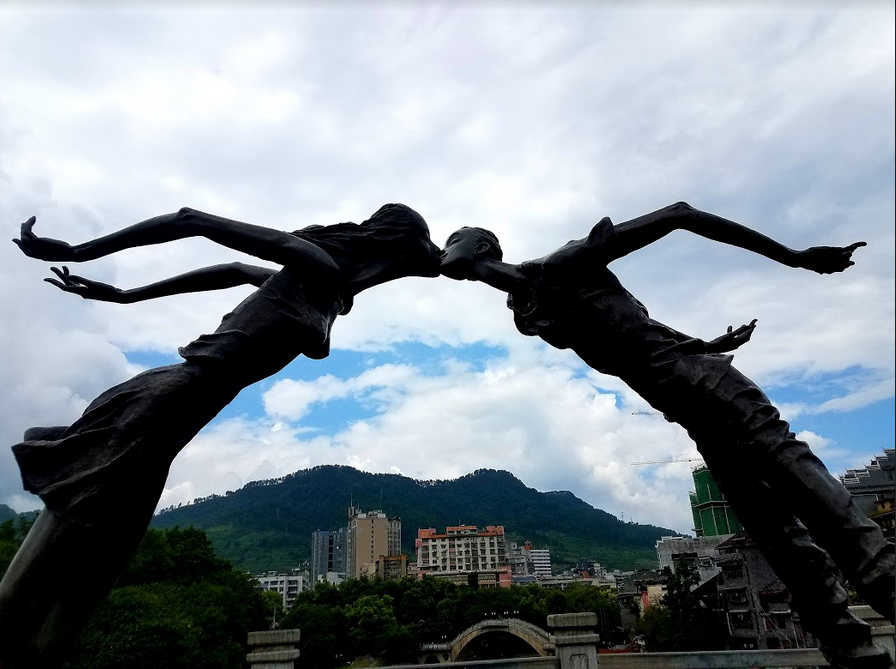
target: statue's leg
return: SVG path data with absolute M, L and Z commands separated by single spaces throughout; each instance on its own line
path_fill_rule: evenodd
M 823 463 L 811 450 L 808 445 L 793 434 L 788 423 L 780 419 L 777 411 L 757 387 L 742 388 L 733 399 L 734 403 L 746 408 L 749 415 L 746 421 L 748 438 L 745 447 L 767 470 L 766 479 L 786 503 L 789 509 L 808 529 L 815 541 L 827 551 L 861 596 L 876 610 L 892 622 L 896 613 L 893 602 L 896 595 L 896 546 L 885 539 L 879 526 L 867 517 L 856 504 L 848 490 L 832 476 Z
M 73 577 L 64 584 L 46 612 L 44 622 L 35 632 L 32 642 L 33 655 L 44 660 L 58 661 L 66 657 L 96 610 L 109 594 L 143 537 L 152 514 L 145 521 L 137 519 L 128 525 L 118 524 L 114 527 L 91 528 L 91 548 L 79 557 L 80 568 L 77 573 L 69 572 Z
M 892 619 L 894 586 L 892 567 L 886 580 L 873 575 L 892 563 L 893 544 L 885 540 L 879 527 L 861 512 L 846 489 L 827 470 L 805 443 L 797 439 L 764 394 L 748 379 L 732 367 L 713 390 L 688 397 L 686 388 L 678 395 L 679 411 L 685 402 L 691 406 L 682 419 L 739 518 L 790 591 L 808 629 L 818 636 L 828 651 L 858 658 L 878 652 L 870 643 L 870 630 L 848 612 L 848 601 L 830 558 L 856 586 L 862 596 L 878 611 Z
M 58 520 L 45 509 L 39 515 L 8 568 L 0 584 L 0 627 L 3 631 L 4 642 L 0 646 L 0 666 L 4 669 L 23 666 L 27 643 L 41 623 L 56 594 L 56 589 L 53 580 L 60 570 L 64 571 L 69 567 L 65 558 L 67 551 L 60 546 L 67 543 L 71 546 L 71 541 L 66 542 L 61 533 L 57 532 Z
M 721 449 L 703 448 L 706 462 L 749 535 L 761 550 L 775 572 L 791 593 L 794 607 L 799 612 L 802 625 L 817 637 L 825 654 L 834 665 L 843 667 L 878 666 L 887 669 L 890 661 L 886 651 L 873 645 L 870 626 L 850 613 L 848 594 L 839 582 L 837 569 L 827 553 L 816 544 L 805 527 L 789 512 L 787 504 L 763 478 L 762 466 L 754 460 L 732 458 Z
M 77 637 L 97 604 L 107 595 L 119 573 L 99 574 L 90 568 L 92 561 L 107 562 L 108 557 L 103 553 L 112 535 L 104 537 L 97 529 L 62 520 L 44 508 L 13 560 L 0 585 L 0 626 L 3 630 L 4 642 L 0 651 L 0 667 L 7 669 L 54 665 L 60 662 Z M 57 618 L 51 628 L 47 628 L 47 621 L 61 600 L 66 598 L 72 588 L 89 591 L 82 601 L 80 612 L 68 621 Z
M 45 509 L 41 512 L 0 583 L 0 627 L 3 631 L 4 643 L 0 645 L 0 669 L 56 666 L 68 653 L 97 607 L 107 596 L 141 540 L 149 523 L 158 495 L 153 499 L 138 493 L 126 514 L 92 525 L 86 525 L 59 517 Z
M 51 510 L 43 510 L 20 548 L 0 586 L 0 669 L 57 666 L 89 621 L 93 610 L 105 599 L 141 541 L 162 492 L 173 457 L 236 395 L 226 379 L 198 365 L 184 363 L 146 371 L 100 395 L 70 428 L 33 428 L 26 433 L 26 441 L 13 447 L 29 490 L 39 493 Z

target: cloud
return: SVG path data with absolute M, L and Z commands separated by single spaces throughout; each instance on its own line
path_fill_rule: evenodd
M 675 515 L 669 512 L 682 485 L 688 486 L 689 469 L 669 467 L 656 477 L 642 478 L 629 466 L 637 458 L 659 458 L 694 450 L 682 430 L 663 421 L 633 416 L 630 406 L 620 406 L 616 395 L 598 390 L 589 378 L 576 376 L 572 368 L 562 365 L 540 368 L 505 358 L 495 358 L 480 372 L 459 361 L 447 361 L 437 373 L 408 366 L 385 365 L 368 370 L 356 377 L 340 379 L 326 374 L 311 382 L 282 381 L 265 393 L 266 418 L 253 421 L 233 419 L 206 430 L 175 462 L 162 505 L 189 501 L 189 495 L 207 495 L 221 487 L 223 477 L 235 475 L 248 482 L 247 476 L 263 462 L 274 477 L 316 464 L 347 464 L 375 472 L 399 471 L 417 479 L 457 477 L 479 468 L 509 469 L 528 484 L 542 490 L 571 489 L 602 509 L 621 510 L 640 521 L 687 528 L 690 522 L 686 504 Z M 375 414 L 327 434 L 308 433 L 301 419 L 307 406 L 353 395 L 360 399 L 372 389 L 386 389 L 377 393 Z M 197 468 L 206 466 L 211 452 L 216 453 L 212 471 L 203 473 L 207 484 L 201 491 L 183 484 L 199 478 Z M 284 408 L 297 407 L 287 418 Z
M 881 4 L 804 7 L 573 4 L 509 6 L 432 3 L 371 8 L 354 4 L 267 9 L 234 4 L 205 8 L 15 7 L 4 11 L 0 31 L 0 214 L 12 238 L 20 221 L 36 213 L 38 233 L 78 242 L 186 205 L 247 222 L 290 230 L 309 224 L 365 219 L 384 202 L 403 201 L 423 213 L 438 244 L 461 225 L 483 225 L 497 232 L 510 263 L 538 257 L 587 232 L 605 214 L 617 223 L 680 200 L 751 226 L 791 247 L 868 241 L 845 274 L 820 277 L 679 232 L 614 263 L 611 268 L 658 320 L 705 339 L 758 317 L 754 340 L 737 352 L 735 365 L 784 402 L 790 420 L 822 414 L 850 423 L 858 410 L 894 396 L 894 7 Z M 427 478 L 454 477 L 484 466 L 508 469 L 538 489 L 569 489 L 596 506 L 645 522 L 688 529 L 688 463 L 632 467 L 629 462 L 694 454 L 684 431 L 656 417 L 631 414 L 647 406 L 618 380 L 586 370 L 574 356 L 517 333 L 501 294 L 483 285 L 442 279 L 407 279 L 369 290 L 333 328 L 333 350 L 367 353 L 370 369 L 337 374 L 332 361 L 299 361 L 263 386 L 264 412 L 214 422 L 178 457 L 162 505 L 232 489 L 256 476 L 277 476 L 312 464 L 339 463 Z M 49 266 L 25 258 L 9 242 L 0 246 L 0 440 L 12 445 L 30 425 L 70 422 L 97 393 L 135 372 L 126 355 L 148 351 L 168 353 L 215 327 L 249 289 L 190 295 L 126 306 L 87 303 L 43 283 Z M 77 268 L 85 276 L 129 288 L 214 263 L 251 259 L 199 239 L 127 251 Z M 0 502 L 27 507 L 10 453 L 0 448 Z M 810 442 L 838 462 L 867 460 L 872 454 L 814 432 Z M 390 354 L 421 344 L 434 351 L 430 363 L 396 364 Z M 336 405 L 358 409 L 336 428 L 309 424 L 317 411 L 336 415 Z M 487 344 L 491 358 L 470 360 L 461 353 L 474 344 Z

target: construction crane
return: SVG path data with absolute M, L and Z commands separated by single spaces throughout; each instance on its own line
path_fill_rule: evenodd
M 641 465 L 664 464 L 684 462 L 702 462 L 703 458 L 699 457 L 670 458 L 653 460 L 631 462 L 630 465 Z

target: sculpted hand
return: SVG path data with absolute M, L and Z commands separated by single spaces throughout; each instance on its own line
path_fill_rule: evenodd
M 74 251 L 70 244 L 60 240 L 38 237 L 33 232 L 33 227 L 37 219 L 33 216 L 21 225 L 20 238 L 12 240 L 22 251 L 26 256 L 47 261 L 76 261 Z
M 820 274 L 827 274 L 841 272 L 855 264 L 851 259 L 852 253 L 859 247 L 866 246 L 866 242 L 857 242 L 845 247 L 833 247 L 825 246 L 813 247 L 797 252 L 798 258 L 798 267 L 814 271 Z
M 734 350 L 749 341 L 757 323 L 757 319 L 753 319 L 750 324 L 740 326 L 736 330 L 729 326 L 726 334 L 723 335 L 706 343 L 707 353 L 720 353 Z
M 126 303 L 125 294 L 119 289 L 113 286 L 70 274 L 68 268 L 63 266 L 61 270 L 55 267 L 50 268 L 59 279 L 47 278 L 43 280 L 67 292 L 76 294 L 86 299 L 118 303 Z

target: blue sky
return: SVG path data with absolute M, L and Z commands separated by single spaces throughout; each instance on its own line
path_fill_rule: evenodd
M 846 273 L 821 277 L 679 232 L 610 266 L 655 319 L 695 336 L 712 339 L 727 327 L 759 319 L 753 340 L 735 355 L 735 365 L 761 385 L 836 476 L 894 446 L 894 10 L 891 2 L 846 4 L 541 3 L 210 4 L 186 9 L 162 3 L 119 7 L 7 4 L 0 10 L 0 218 L 13 238 L 21 221 L 36 214 L 38 233 L 76 243 L 184 205 L 280 230 L 366 218 L 385 202 L 404 202 L 425 216 L 437 244 L 463 224 L 495 230 L 511 263 L 541 256 L 588 231 L 603 215 L 620 222 L 680 200 L 750 226 L 794 248 L 868 241 Z M 632 466 L 633 461 L 695 456 L 694 446 L 679 427 L 640 413 L 649 407 L 619 381 L 587 369 L 574 355 L 517 333 L 502 295 L 484 285 L 440 279 L 405 279 L 365 292 L 333 328 L 332 355 L 322 362 L 299 358 L 279 374 L 248 389 L 192 442 L 174 462 L 161 507 L 320 464 L 343 464 L 426 479 L 453 478 L 483 467 L 507 469 L 538 490 L 569 490 L 597 507 L 633 520 L 689 531 L 690 465 Z M 243 288 L 123 306 L 89 303 L 42 283 L 50 268 L 0 244 L 0 441 L 11 446 L 28 426 L 71 423 L 95 395 L 149 366 L 177 363 L 176 349 L 213 328 L 249 291 Z M 76 267 L 76 273 L 127 288 L 199 267 L 247 258 L 199 239 L 125 252 Z M 22 488 L 8 447 L 0 448 L 0 501 L 25 511 L 40 504 Z

